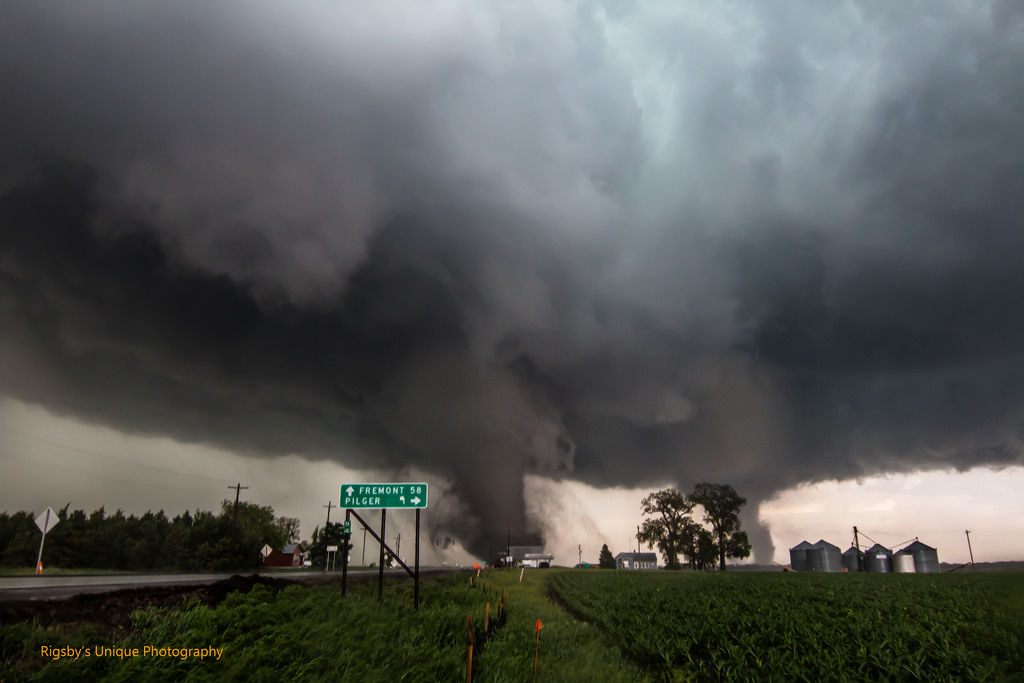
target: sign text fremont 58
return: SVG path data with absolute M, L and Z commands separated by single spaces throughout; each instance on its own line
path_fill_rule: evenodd
M 427 508 L 427 483 L 394 483 L 356 484 L 341 485 L 340 508 L 397 509 Z

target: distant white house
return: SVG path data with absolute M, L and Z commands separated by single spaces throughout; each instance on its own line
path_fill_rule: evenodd
M 542 554 L 544 551 L 542 546 L 511 546 L 508 550 L 507 561 L 510 566 L 519 566 L 528 554 Z
M 647 569 L 657 569 L 657 555 L 653 552 L 624 552 L 615 556 L 615 563 L 616 569 L 634 570 Z
M 546 568 L 550 567 L 553 561 L 553 555 L 546 553 L 526 553 L 520 562 L 520 567 L 542 568 Z

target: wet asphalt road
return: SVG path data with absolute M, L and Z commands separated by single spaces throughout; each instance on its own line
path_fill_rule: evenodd
M 66 575 L 0 576 L 0 601 L 20 600 L 43 600 L 62 599 L 85 593 L 100 593 L 135 588 L 161 586 L 199 586 L 227 579 L 239 574 L 250 575 L 255 572 L 235 572 L 231 573 L 196 573 Z M 340 578 L 341 571 L 327 573 L 317 570 L 297 570 L 276 572 L 258 572 L 263 576 L 292 580 L 323 578 L 330 576 Z M 376 569 L 349 570 L 349 576 L 370 576 L 378 574 Z M 400 569 L 385 570 L 385 576 L 392 576 L 396 574 L 407 575 Z M 435 570 L 421 568 L 421 576 Z

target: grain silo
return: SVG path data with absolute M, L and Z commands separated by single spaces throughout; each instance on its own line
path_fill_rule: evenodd
M 916 573 L 916 570 L 912 554 L 908 553 L 897 553 L 893 556 L 894 564 L 894 569 L 896 573 Z
M 915 541 L 897 552 L 896 555 L 908 555 L 912 557 L 916 573 L 940 573 L 940 567 L 936 549 L 915 540 Z
M 852 546 L 842 553 L 842 566 L 845 571 L 850 572 L 854 572 L 861 571 L 863 566 L 863 554 L 854 546 Z
M 817 572 L 842 572 L 842 553 L 838 547 L 827 542 L 822 539 L 815 543 L 807 551 L 808 571 Z
M 890 550 L 877 543 L 865 552 L 865 561 L 866 571 L 878 573 L 890 573 L 894 571 L 893 566 L 893 556 Z
M 791 562 L 791 566 L 794 571 L 801 572 L 809 571 L 807 555 L 808 550 L 814 546 L 805 540 L 790 549 Z

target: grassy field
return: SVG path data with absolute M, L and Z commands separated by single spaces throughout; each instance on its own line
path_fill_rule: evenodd
M 135 612 L 131 632 L 116 640 L 102 638 L 88 628 L 45 628 L 35 624 L 6 624 L 0 627 L 0 681 L 134 680 L 187 680 L 465 681 L 472 617 L 474 681 L 531 681 L 538 642 L 537 620 L 541 621 L 536 680 L 559 682 L 713 680 L 1022 680 L 1024 676 L 1024 578 L 1020 574 L 903 576 L 889 575 L 799 575 L 775 573 L 709 574 L 528 569 L 521 583 L 518 572 L 483 573 L 471 587 L 468 573 L 430 581 L 421 588 L 421 610 L 413 610 L 410 585 L 390 580 L 383 605 L 377 605 L 375 585 L 358 586 L 343 600 L 337 586 L 290 587 L 275 595 L 260 585 L 248 594 L 235 593 L 215 608 L 194 604 Z M 77 658 L 43 654 L 43 648 L 83 648 Z M 507 605 L 507 620 L 499 620 L 503 591 Z M 121 648 L 100 657 L 97 647 Z M 484 634 L 486 605 L 490 604 L 490 622 Z M 160 651 L 198 648 L 198 653 Z

